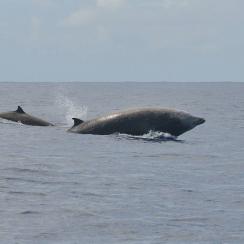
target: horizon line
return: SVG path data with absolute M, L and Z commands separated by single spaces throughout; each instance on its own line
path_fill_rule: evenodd
M 137 81 L 133 80 L 117 81 L 80 81 L 76 80 L 66 81 L 1 81 L 0 79 L 0 83 L 241 83 L 244 81 L 233 81 L 229 80 L 221 81 L 162 81 Z

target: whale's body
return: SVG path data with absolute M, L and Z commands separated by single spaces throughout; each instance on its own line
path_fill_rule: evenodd
M 84 121 L 74 118 L 74 126 L 68 130 L 70 132 L 84 134 L 89 134 L 106 135 L 116 133 L 120 133 L 134 135 L 142 135 L 147 133 L 150 131 L 157 131 L 161 132 L 168 133 L 174 136 L 178 136 L 192 129 L 196 126 L 201 124 L 205 122 L 205 119 L 193 116 L 188 113 L 181 111 L 171 109 L 157 108 L 142 108 L 140 109 L 134 109 L 111 114 L 84 122 Z
M 18 108 L 16 111 L 12 111 L 8 112 L 0 113 L 0 118 L 16 122 L 20 122 L 23 124 L 35 126 L 52 126 L 54 125 L 46 121 L 28 114 L 24 112 L 22 108 L 19 105 Z

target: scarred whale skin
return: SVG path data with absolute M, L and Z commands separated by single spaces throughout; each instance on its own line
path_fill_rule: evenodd
M 50 123 L 41 119 L 28 114 L 24 112 L 24 111 L 19 105 L 16 111 L 12 111 L 8 112 L 0 113 L 0 118 L 1 118 L 12 121 L 16 122 L 20 122 L 23 124 L 35 126 L 52 126 L 54 125 Z
M 74 122 L 74 126 L 68 130 L 70 132 L 84 134 L 89 134 L 106 135 L 116 133 L 128 134 L 133 135 L 142 135 L 147 133 L 150 131 L 157 131 L 161 132 L 168 133 L 174 136 L 178 136 L 184 133 L 205 122 L 205 119 L 193 116 L 186 112 L 172 109 L 158 108 L 140 108 L 109 114 L 109 115 L 86 121 L 86 122 L 76 118 L 73 118 Z

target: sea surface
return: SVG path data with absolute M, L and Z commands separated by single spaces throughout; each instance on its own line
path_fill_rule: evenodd
M 4 120 L 0 122 L 0 244 L 102 244 L 147 244 L 180 243 L 244 243 L 244 83 L 135 83 L 131 82 L 111 83 L 69 83 L 0 83 L 0 111 L 13 111 L 20 105 L 28 113 L 47 120 L 58 126 L 52 127 L 32 127 Z M 167 140 L 158 140 L 156 135 L 149 134 L 138 138 L 125 135 L 111 135 L 105 136 L 72 134 L 65 131 L 72 126 L 72 117 L 78 117 L 84 120 L 119 110 L 138 107 L 166 107 L 184 110 L 206 119 L 206 123 L 180 136 L 177 141 Z

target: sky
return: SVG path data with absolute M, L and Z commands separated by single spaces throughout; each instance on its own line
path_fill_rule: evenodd
M 0 81 L 141 81 L 188 81 L 192 82 L 205 81 L 244 81 L 244 12 L 244 0 L 81 0 L 0 0 Z

